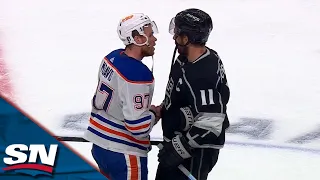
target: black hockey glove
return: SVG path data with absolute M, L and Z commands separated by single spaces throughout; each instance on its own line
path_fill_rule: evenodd
M 165 168 L 172 168 L 176 167 L 181 164 L 184 160 L 191 157 L 191 148 L 186 139 L 182 136 L 176 135 L 171 141 L 163 143 L 163 147 L 159 152 L 158 156 L 158 160 L 161 166 Z
M 188 107 L 183 107 L 181 108 L 180 109 L 180 115 L 181 119 L 180 128 L 182 131 L 186 131 L 189 130 L 192 125 L 193 125 L 194 121 L 194 117 L 192 112 L 190 108 Z

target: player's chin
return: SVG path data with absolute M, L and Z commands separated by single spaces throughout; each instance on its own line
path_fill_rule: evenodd
M 147 50 L 149 51 L 144 51 L 143 55 L 145 56 L 143 57 L 153 56 L 154 55 L 154 51 Z
M 186 55 L 186 51 L 185 47 L 178 47 L 177 52 L 178 50 L 178 53 L 182 55 Z
M 154 46 L 153 46 L 149 48 L 148 51 L 149 56 L 153 56 L 155 54 L 155 50 Z

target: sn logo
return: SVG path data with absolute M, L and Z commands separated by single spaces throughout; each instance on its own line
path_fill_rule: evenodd
M 29 169 L 48 172 L 48 173 L 52 173 L 53 169 L 53 165 L 54 165 L 57 153 L 58 145 L 56 144 L 51 144 L 48 153 L 44 144 L 32 144 L 28 146 L 24 144 L 13 144 L 11 145 L 10 145 L 6 148 L 5 153 L 10 157 L 5 157 L 3 158 L 3 162 L 9 166 L 6 167 L 1 170 L 5 171 L 21 169 Z M 42 164 L 37 164 L 37 160 L 39 156 L 41 163 Z

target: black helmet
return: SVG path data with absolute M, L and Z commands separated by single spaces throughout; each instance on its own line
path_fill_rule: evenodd
M 170 24 L 169 31 L 171 34 L 180 35 L 185 35 L 189 38 L 189 43 L 194 44 L 205 44 L 207 41 L 213 27 L 212 22 L 210 15 L 199 9 L 191 8 L 180 12 L 171 20 Z

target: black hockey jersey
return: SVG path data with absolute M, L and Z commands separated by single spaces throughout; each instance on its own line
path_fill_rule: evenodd
M 220 149 L 224 145 L 225 139 L 225 129 L 229 127 L 229 123 L 227 115 L 227 104 L 229 100 L 230 93 L 225 72 L 222 61 L 218 55 L 214 50 L 207 48 L 207 51 L 203 55 L 193 62 L 189 62 L 185 56 L 179 55 L 174 64 L 171 70 L 167 85 L 161 113 L 162 117 L 162 126 L 164 139 L 172 139 L 178 132 L 184 134 L 188 139 L 190 144 L 195 148 L 211 148 Z M 195 121 L 189 130 L 185 132 L 181 129 L 180 107 L 190 107 L 195 118 Z

